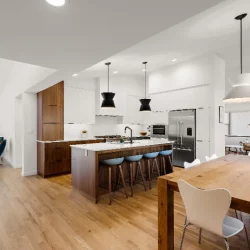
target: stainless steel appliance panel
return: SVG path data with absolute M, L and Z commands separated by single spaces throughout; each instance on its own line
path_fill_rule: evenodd
M 195 159 L 196 131 L 196 110 L 180 110 L 176 111 L 169 111 L 169 140 L 175 141 L 174 145 L 173 156 L 173 165 L 177 166 L 184 167 L 184 161 L 191 162 Z

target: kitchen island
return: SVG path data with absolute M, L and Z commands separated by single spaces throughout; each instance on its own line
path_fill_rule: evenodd
M 105 173 L 99 171 L 99 162 L 102 160 L 142 154 L 153 152 L 158 152 L 164 150 L 168 150 L 172 149 L 173 142 L 166 139 L 152 139 L 148 140 L 134 141 L 132 144 L 128 143 L 98 143 L 78 145 L 71 145 L 71 152 L 72 156 L 71 161 L 72 185 L 75 188 L 81 191 L 82 194 L 88 199 L 96 203 L 98 202 L 99 196 L 99 183 L 107 177 Z M 126 162 L 122 163 L 126 165 Z

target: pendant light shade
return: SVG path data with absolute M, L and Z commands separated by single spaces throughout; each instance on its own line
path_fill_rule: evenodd
M 108 92 L 105 92 L 101 93 L 102 97 L 103 97 L 103 101 L 101 107 L 102 108 L 115 108 L 115 104 L 113 99 L 115 95 L 115 93 L 109 92 L 109 67 L 111 63 L 109 62 L 104 64 L 108 66 Z
M 234 18 L 237 20 L 240 20 L 240 58 L 241 74 L 238 77 L 237 83 L 233 86 L 231 90 L 226 96 L 223 100 L 223 102 L 228 103 L 233 103 L 250 102 L 250 73 L 244 74 L 241 72 L 243 72 L 242 53 L 243 49 L 242 42 L 242 20 L 248 15 L 246 14 L 242 14 Z
M 151 99 L 147 99 L 146 96 L 146 82 L 147 84 L 146 80 L 147 82 L 146 70 L 146 66 L 147 62 L 143 62 L 143 63 L 145 66 L 145 72 L 144 70 L 145 74 L 145 97 L 144 99 L 140 99 L 141 104 L 140 109 L 140 111 L 144 112 L 148 112 L 152 110 L 151 109 L 150 105 Z

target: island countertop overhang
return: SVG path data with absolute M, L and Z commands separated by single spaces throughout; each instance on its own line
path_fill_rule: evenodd
M 167 145 L 171 145 L 175 142 L 174 141 L 170 141 L 166 139 L 149 139 L 151 140 L 135 141 L 132 144 L 128 143 L 103 143 L 83 144 L 75 145 L 71 145 L 71 148 L 82 149 L 82 150 L 93 151 L 99 153 L 119 151 L 124 150 L 128 150 L 138 148 L 143 148 L 156 146 Z

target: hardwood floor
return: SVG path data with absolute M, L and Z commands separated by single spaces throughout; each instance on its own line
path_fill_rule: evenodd
M 62 176 L 45 179 L 38 176 L 26 177 L 21 177 L 20 170 L 4 167 L 0 167 L 0 249 L 21 250 L 26 250 L 33 249 L 38 250 L 42 249 L 46 250 L 55 249 L 113 250 L 157 250 L 157 195 L 156 180 L 153 184 L 154 188 L 150 191 L 144 192 L 142 187 L 137 186 L 135 190 L 135 196 L 132 198 L 125 199 L 123 192 L 117 192 L 114 198 L 113 205 L 108 206 L 108 196 L 104 195 L 101 200 L 100 204 L 96 205 L 83 198 L 79 192 L 71 189 L 71 175 Z M 194 227 L 189 227 L 186 234 L 183 250 L 195 249 L 216 250 L 225 248 L 223 240 L 216 236 L 204 231 L 201 245 L 198 244 L 198 229 Z M 175 194 L 175 249 L 178 249 L 184 221 L 184 209 L 179 194 Z M 231 249 L 247 249 L 244 231 L 237 236 L 233 237 L 230 241 Z M 250 215 L 243 214 L 244 221 L 250 233 Z M 234 215 L 233 210 L 229 214 Z

